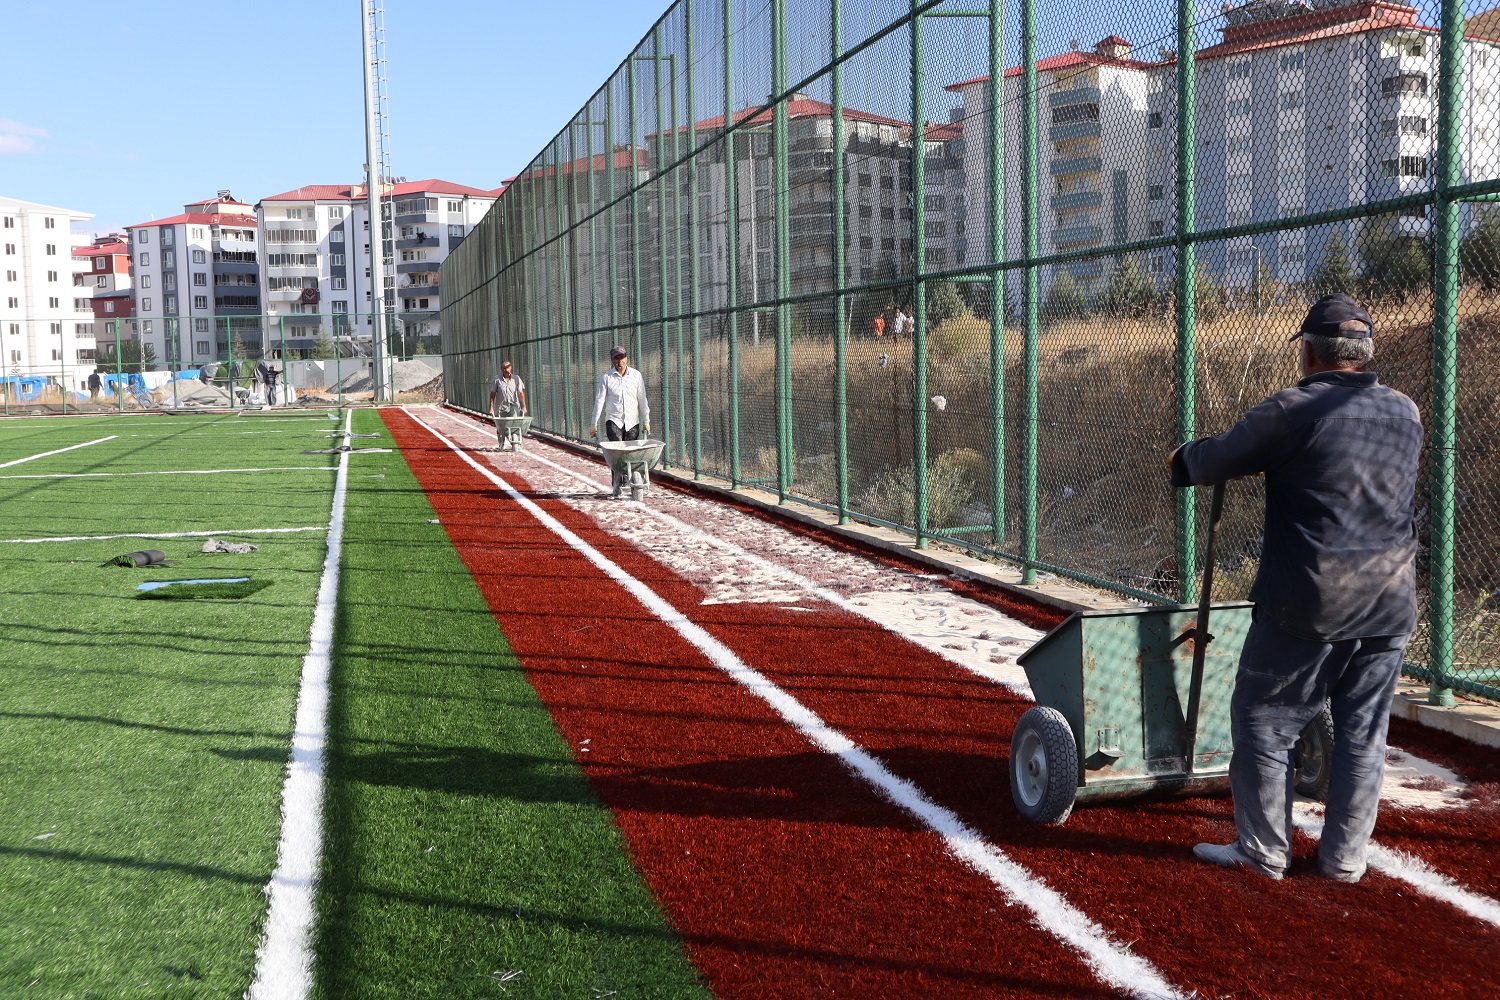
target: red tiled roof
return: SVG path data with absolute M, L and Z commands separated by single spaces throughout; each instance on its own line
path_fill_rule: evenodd
M 561 173 L 565 175 L 586 171 L 604 172 L 606 152 L 594 155 L 591 166 L 584 166 L 588 159 L 584 157 L 563 163 Z M 521 178 L 536 179 L 556 176 L 555 165 L 549 164 L 510 179 L 506 186 Z M 614 169 L 630 167 L 630 149 L 621 149 L 614 152 Z M 638 147 L 635 158 L 637 168 L 645 168 L 649 166 L 649 151 Z
M 1094 52 L 1071 51 L 1039 60 L 1036 65 L 1037 72 L 1050 72 L 1074 67 L 1110 65 L 1128 69 L 1148 69 L 1162 64 L 1131 59 L 1120 59 L 1107 56 Z M 955 91 L 967 86 L 988 81 L 991 77 L 988 74 L 945 86 L 946 91 Z M 1004 75 L 1007 78 L 1020 77 L 1024 69 L 1019 66 L 1007 68 Z
M 178 224 L 213 225 L 227 225 L 237 227 L 255 227 L 257 224 L 254 216 L 200 213 L 185 213 L 167 218 L 124 227 L 128 230 Z
M 924 140 L 929 141 L 949 141 L 963 138 L 963 122 L 935 123 L 929 122 L 924 130 Z
M 366 198 L 365 185 L 310 185 L 260 199 L 260 203 L 290 201 L 348 201 Z M 495 197 L 495 192 L 437 179 L 429 179 L 415 182 L 400 182 L 393 186 L 389 196 L 400 197 L 421 194 L 449 195 L 488 198 Z
M 799 97 L 786 102 L 788 118 L 832 118 L 833 106 L 829 103 L 803 97 Z M 852 108 L 844 107 L 843 114 L 844 119 L 910 128 L 909 122 L 882 116 Z M 773 109 L 747 109 L 734 113 L 734 124 L 771 125 L 773 116 Z M 696 129 L 708 131 L 724 128 L 724 115 L 696 122 Z M 674 131 L 687 132 L 687 126 L 681 126 Z M 645 137 L 654 138 L 657 132 Z
M 125 254 L 130 253 L 128 245 L 120 240 L 106 244 L 95 244 L 73 249 L 73 256 L 91 256 Z
M 185 207 L 189 208 L 212 205 L 245 205 L 249 207 L 246 203 L 241 202 L 233 198 L 216 197 L 196 202 L 190 203 Z
M 1226 28 L 1222 42 L 1197 51 L 1198 60 L 1221 58 L 1264 49 L 1393 28 L 1405 28 L 1431 32 L 1436 30 L 1418 25 L 1416 8 L 1384 2 L 1372 2 L 1350 7 L 1311 11 L 1305 14 Z

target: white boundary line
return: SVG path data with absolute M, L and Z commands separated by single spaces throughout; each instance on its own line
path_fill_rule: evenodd
M 709 544 L 746 560 L 794 585 L 817 598 L 889 630 L 888 624 L 869 609 L 855 604 L 844 597 L 805 576 L 707 531 L 643 503 L 642 510 L 684 533 L 701 539 Z M 988 673 L 940 648 L 924 645 L 922 647 L 970 673 L 1002 686 L 1030 700 L 1035 699 L 1028 684 L 1010 682 Z M 543 464 L 604 492 L 610 489 L 607 485 L 527 450 L 519 453 L 530 459 Z M 433 407 L 434 411 L 466 427 L 478 428 L 444 409 Z
M 282 801 L 282 824 L 277 867 L 266 889 L 269 902 L 266 923 L 252 982 L 245 995 L 250 1000 L 299 1000 L 308 996 L 312 986 L 312 931 L 315 915 L 315 893 L 322 847 L 322 817 L 329 672 L 337 606 L 349 456 L 345 451 L 340 457 L 327 535 L 327 547 L 312 625 L 310 648 L 304 659 L 289 763 Z M 346 411 L 344 442 L 348 444 L 353 411 Z
M 5 468 L 42 458 L 82 448 L 116 439 L 119 435 L 111 435 L 99 439 L 18 459 L 6 462 L 0 464 L 0 468 Z
M 335 466 L 313 466 L 311 467 L 273 467 L 195 470 L 169 470 L 136 472 L 92 473 L 26 474 L 0 476 L 0 480 L 21 479 L 50 479 L 140 476 L 250 473 L 290 471 L 335 471 Z
M 649 611 L 700 651 L 711 663 L 768 704 L 810 742 L 832 756 L 881 795 L 938 835 L 952 854 L 991 881 L 1013 904 L 1031 911 L 1039 926 L 1079 952 L 1084 963 L 1105 983 L 1138 998 L 1178 998 L 1183 996 L 1150 962 L 1136 955 L 1058 893 L 987 841 L 952 812 L 934 802 L 918 787 L 888 771 L 878 760 L 747 664 L 701 627 L 516 490 L 415 414 L 409 416 L 643 604 Z
M 0 539 L 0 544 L 32 544 L 39 543 L 108 540 L 126 538 L 144 538 L 148 539 L 202 537 L 221 535 L 232 536 L 252 534 L 293 533 L 313 531 L 326 531 L 328 526 L 310 526 L 306 527 L 246 529 L 227 529 L 216 531 L 197 531 L 162 533 L 133 533 L 91 536 L 61 536 L 32 538 Z
M 1500 901 L 1462 886 L 1412 855 L 1386 847 L 1372 840 L 1368 852 L 1368 866 L 1393 878 L 1407 883 L 1422 893 L 1448 903 L 1471 917 L 1500 928 Z M 1294 811 L 1293 821 L 1297 828 L 1320 840 L 1324 825 L 1323 819 L 1299 805 Z

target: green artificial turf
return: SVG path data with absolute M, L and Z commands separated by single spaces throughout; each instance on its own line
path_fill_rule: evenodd
M 141 592 L 137 596 L 137 600 L 239 600 L 256 593 L 272 585 L 273 581 L 252 579 L 237 582 L 189 583 L 174 585 Z
M 385 477 L 351 476 L 335 654 L 329 745 L 326 860 L 320 893 L 318 993 L 323 998 L 425 998 L 706 997 L 707 993 L 629 860 L 610 813 L 597 801 L 509 650 L 490 612 L 400 454 L 366 456 L 366 468 Z M 376 413 L 358 412 L 354 431 L 384 430 Z
M 261 547 L 246 555 L 202 554 L 203 538 L 0 544 L 0 615 L 6 640 L 0 673 L 0 996 L 71 998 L 146 996 L 238 997 L 249 983 L 280 826 L 279 809 L 295 699 L 324 551 L 324 534 L 317 532 L 240 537 Z M 1 538 L 327 524 L 334 476 L 315 471 L 244 475 L 61 479 L 0 479 Z M 233 419 L 198 416 L 169 422 L 147 417 L 0 422 L 0 451 L 10 459 L 114 433 L 114 441 L 0 470 L 1 474 L 311 465 L 279 436 L 240 435 Z M 100 568 L 112 556 L 140 548 L 161 548 L 183 578 L 250 576 L 276 585 L 239 601 L 136 601 L 136 586 L 161 570 Z

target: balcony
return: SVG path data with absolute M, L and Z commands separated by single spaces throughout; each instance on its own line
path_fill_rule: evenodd
M 1053 209 L 1088 208 L 1096 208 L 1102 206 L 1102 193 L 1097 191 L 1078 191 L 1052 196 L 1050 204 Z
M 1099 226 L 1091 225 L 1084 225 L 1055 230 L 1052 235 L 1052 241 L 1055 246 L 1090 243 L 1098 243 L 1102 238 L 1102 230 Z
M 1098 157 L 1079 157 L 1068 159 L 1054 160 L 1050 162 L 1049 173 L 1054 176 L 1081 173 L 1100 173 L 1102 166 L 1102 160 Z
M 1064 269 L 1073 277 L 1077 279 L 1093 279 L 1101 277 L 1103 272 L 1103 262 L 1098 260 L 1086 260 L 1084 261 L 1070 261 L 1063 264 Z
M 1054 108 L 1074 104 L 1099 104 L 1102 95 L 1098 88 L 1089 88 L 1085 87 L 1053 92 L 1049 96 L 1049 106 Z
M 256 264 L 258 254 L 254 251 L 214 251 L 213 256 L 214 263 L 241 263 Z
M 1098 121 L 1090 121 L 1051 126 L 1049 133 L 1049 140 L 1053 142 L 1079 138 L 1098 138 L 1102 136 L 1101 125 Z
M 215 301 L 216 311 L 223 312 L 235 310 L 253 313 L 259 311 L 259 299 L 252 295 L 227 295 L 216 297 Z
M 431 223 L 435 225 L 439 220 L 439 212 L 434 209 L 395 215 L 394 220 L 395 225 Z
M 426 235 L 407 239 L 398 239 L 395 243 L 396 250 L 404 250 L 424 248 L 435 248 L 441 246 L 441 241 L 436 235 Z
M 406 274 L 426 272 L 436 273 L 440 267 L 440 261 L 421 261 L 419 262 L 403 262 L 396 265 L 397 274 Z

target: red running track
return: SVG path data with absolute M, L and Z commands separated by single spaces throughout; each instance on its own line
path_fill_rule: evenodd
M 1108 994 L 1077 954 L 1040 930 L 987 881 L 944 852 L 939 841 L 813 746 L 579 554 L 404 414 L 386 410 L 386 420 L 553 718 L 623 831 L 641 871 L 719 996 L 790 997 L 865 992 L 889 996 L 1087 996 Z M 1325 997 L 1487 996 L 1491 994 L 1497 929 L 1375 873 L 1354 888 L 1301 876 L 1278 885 L 1195 863 L 1190 844 L 1231 836 L 1228 801 L 1202 799 L 1079 809 L 1064 828 L 1039 828 L 1020 821 L 1010 804 L 1005 775 L 1010 731 L 1026 702 L 855 616 L 803 599 L 814 615 L 748 604 L 701 605 L 704 592 L 557 500 L 533 498 L 542 508 L 715 636 L 748 663 L 1037 874 L 1183 990 L 1218 996 Z M 1484 809 L 1452 819 L 1477 856 L 1497 856 L 1496 816 Z M 1391 844 L 1429 858 L 1455 845 L 1411 822 Z M 1311 842 L 1299 838 L 1297 876 L 1307 875 Z M 1460 952 L 1434 978 L 1431 956 Z M 504 479 L 525 494 L 525 480 L 508 471 Z

